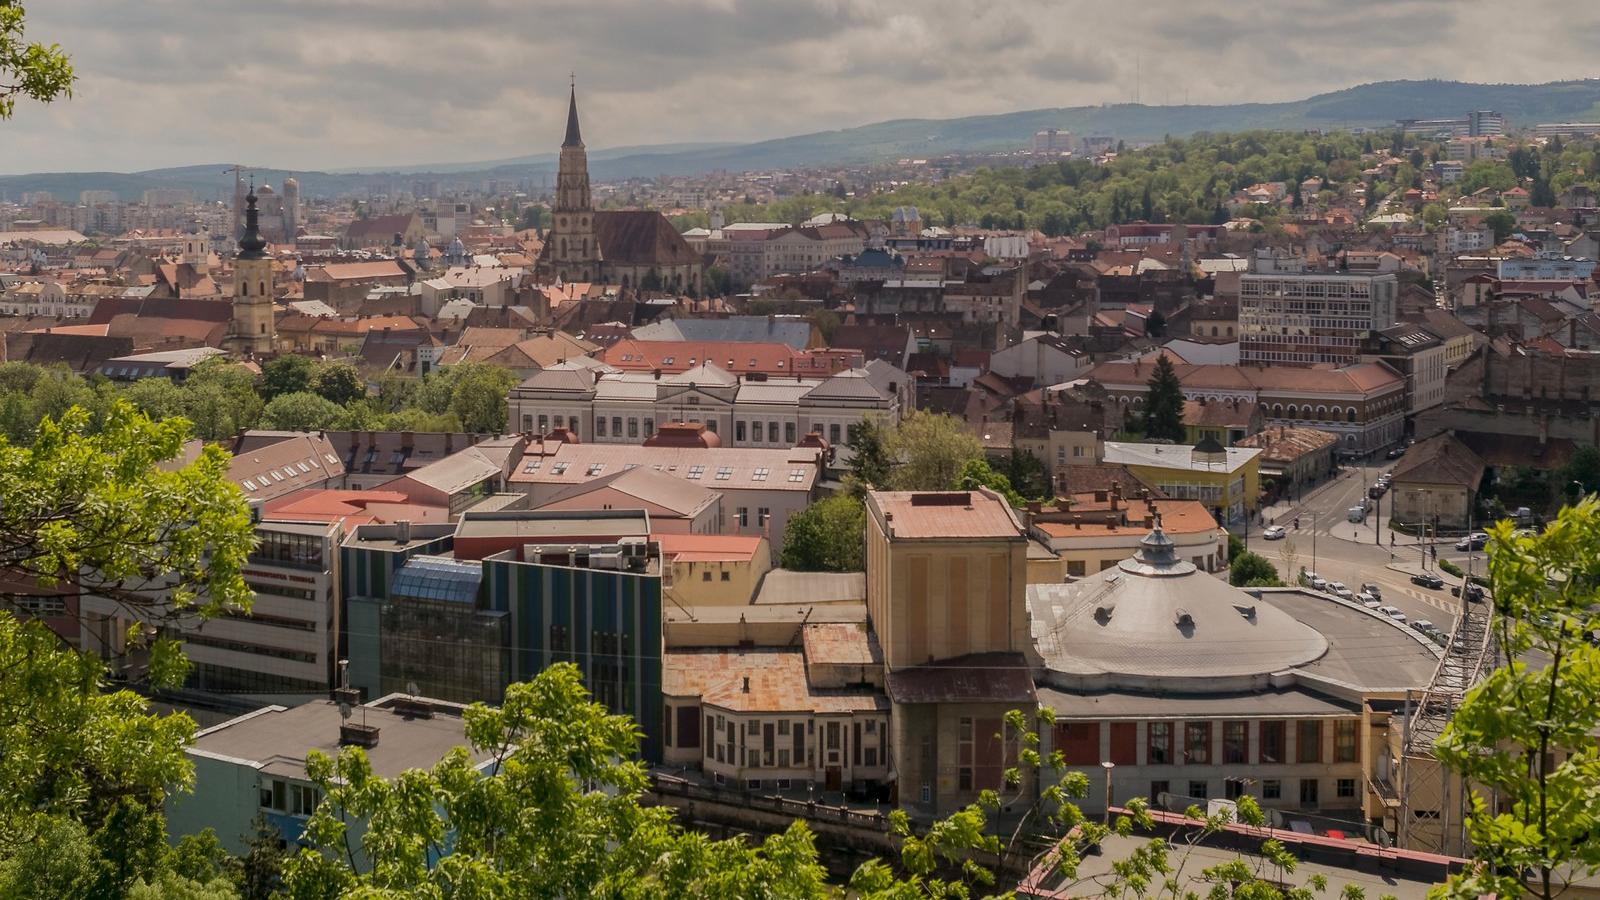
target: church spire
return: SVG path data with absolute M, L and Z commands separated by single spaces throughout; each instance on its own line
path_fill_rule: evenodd
M 238 259 L 258 259 L 265 258 L 264 250 L 267 243 L 259 231 L 259 213 L 257 207 L 257 199 L 252 181 L 250 191 L 246 197 L 245 230 L 238 243 L 239 252 Z
M 569 113 L 567 122 L 565 139 L 562 147 L 583 147 L 582 143 L 575 95 L 575 76 L 572 81 L 569 102 Z

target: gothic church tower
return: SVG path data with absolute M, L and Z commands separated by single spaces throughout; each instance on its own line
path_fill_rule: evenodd
M 275 319 L 272 295 L 272 259 L 264 252 L 267 245 L 259 230 L 258 198 L 252 188 L 246 199 L 244 235 L 239 239 L 234 268 L 233 314 L 227 341 L 228 349 L 242 357 L 259 357 L 269 355 L 275 348 Z
M 560 152 L 554 209 L 554 224 L 547 236 L 546 258 L 551 261 L 551 272 L 564 281 L 590 282 L 599 279 L 600 272 L 598 248 L 594 233 L 594 219 L 591 199 L 586 150 L 581 139 L 574 85 L 569 100 L 569 112 L 565 138 Z

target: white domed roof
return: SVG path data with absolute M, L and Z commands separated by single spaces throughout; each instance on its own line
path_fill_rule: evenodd
M 1174 545 L 1157 527 L 1141 543 L 1140 553 L 1116 566 L 1072 584 L 1030 585 L 1029 604 L 1035 642 L 1049 671 L 1068 676 L 1109 676 L 1113 682 L 1179 680 L 1191 685 L 1196 679 L 1254 677 L 1285 671 L 1315 661 L 1329 650 L 1323 634 L 1268 603 L 1254 597 L 1176 557 Z

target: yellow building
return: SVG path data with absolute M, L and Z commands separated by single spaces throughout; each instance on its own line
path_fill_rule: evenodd
M 1259 509 L 1260 480 L 1259 461 L 1261 450 L 1250 448 L 1224 448 L 1214 440 L 1205 440 L 1194 446 L 1120 442 L 1105 442 L 1104 462 L 1124 466 L 1143 482 L 1157 488 L 1169 498 L 1199 500 L 1224 527 L 1240 526 Z
M 966 492 L 872 492 L 867 495 L 867 603 L 870 622 L 880 642 L 892 712 L 890 750 L 900 806 L 924 817 L 942 815 L 973 801 L 983 789 L 1001 789 L 1003 772 L 1016 758 L 1017 742 L 1001 738 L 1005 714 L 1011 709 L 1030 710 L 1036 705 L 1027 653 L 1031 645 L 1026 600 L 1028 542 L 1020 521 L 1004 499 L 988 489 Z

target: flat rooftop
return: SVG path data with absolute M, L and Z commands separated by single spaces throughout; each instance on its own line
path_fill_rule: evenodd
M 344 722 L 339 706 L 331 700 L 317 700 L 296 707 L 268 706 L 201 731 L 190 746 L 189 753 L 231 760 L 281 777 L 305 779 L 305 758 L 312 749 L 333 756 L 340 750 L 340 727 Z M 385 707 L 397 698 L 388 696 L 354 708 L 349 722 L 380 728 L 377 745 L 365 750 L 375 775 L 390 779 L 411 768 L 430 768 L 454 747 L 467 745 L 460 705 L 417 698 L 435 711 L 431 718 L 418 717 Z M 489 760 L 490 754 L 468 749 L 475 764 Z
M 591 511 L 521 511 L 467 512 L 461 517 L 456 533 L 457 538 L 518 537 L 556 539 L 572 537 L 590 537 L 601 534 L 613 537 L 648 537 L 650 532 L 648 515 L 642 510 Z
M 1321 658 L 1296 668 L 1300 671 L 1346 683 L 1370 692 L 1401 691 L 1423 687 L 1429 683 L 1438 664 L 1439 652 L 1433 644 L 1412 629 L 1362 607 L 1297 589 L 1261 589 L 1261 600 L 1273 605 L 1321 633 L 1330 646 Z

